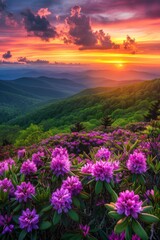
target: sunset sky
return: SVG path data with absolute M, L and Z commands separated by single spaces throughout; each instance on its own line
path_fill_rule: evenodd
M 57 62 L 59 63 L 102 64 L 118 64 L 120 68 L 125 64 L 152 64 L 156 65 L 160 64 L 160 0 L 26 0 L 0 0 L 0 64 L 6 63 L 33 64 L 45 64 Z

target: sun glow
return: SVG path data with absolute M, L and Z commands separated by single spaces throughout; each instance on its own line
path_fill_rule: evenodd
M 116 67 L 120 69 L 124 68 L 124 64 L 122 63 L 118 63 L 117 62 Z

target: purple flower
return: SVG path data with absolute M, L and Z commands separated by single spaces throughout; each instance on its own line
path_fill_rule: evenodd
M 71 194 L 67 189 L 60 188 L 62 189 L 57 189 L 56 191 L 52 193 L 51 202 L 51 203 L 53 207 L 59 214 L 63 212 L 68 212 L 71 208 L 72 201 Z
M 141 238 L 139 236 L 135 235 L 133 235 L 132 238 L 132 240 L 141 240 Z
M 102 181 L 106 181 L 108 184 L 113 178 L 113 167 L 111 163 L 109 162 L 105 162 L 101 160 L 102 161 L 98 161 L 93 165 L 92 172 L 92 176 L 94 176 L 97 182 L 99 180 Z
M 34 162 L 29 160 L 29 158 L 27 161 L 23 162 L 22 166 L 21 167 L 20 171 L 22 174 L 29 175 L 33 173 L 36 173 L 37 172 L 37 168 Z
M 51 165 L 50 165 L 53 172 L 56 176 L 62 175 L 63 176 L 70 171 L 70 166 L 71 164 L 68 157 L 65 156 L 67 155 L 57 155 L 57 156 L 52 158 Z
M 81 172 L 85 174 L 91 174 L 92 172 L 93 164 L 91 163 L 87 163 L 81 168 Z
M 9 167 L 15 164 L 15 161 L 13 159 L 9 158 L 10 159 L 5 159 L 4 161 L 0 162 L 0 175 L 1 175 L 5 174 L 3 173 L 9 170 Z
M 84 237 L 85 237 L 89 234 L 90 228 L 90 226 L 86 225 L 79 224 L 81 225 L 79 225 L 80 231 L 81 229 Z
M 103 147 L 99 149 L 96 154 L 95 157 L 98 159 L 106 160 L 106 161 L 110 158 L 111 152 L 109 151 L 110 150 L 104 147 Z
M 5 216 L 1 215 L 0 216 L 0 227 L 2 227 L 3 231 L 2 229 L 2 234 L 9 233 L 11 233 L 13 231 L 14 227 L 14 225 L 12 224 L 10 224 L 12 218 L 6 215 Z
M 123 174 L 122 173 L 117 173 L 115 176 L 114 181 L 115 183 L 119 183 L 123 180 L 122 179 Z
M 102 200 L 98 200 L 96 204 L 96 206 L 102 206 L 103 204 L 103 207 L 105 203 L 104 199 L 100 199 Z
M 58 157 L 62 157 L 63 158 L 64 157 L 69 158 L 68 153 L 66 149 L 67 148 L 58 147 L 56 148 L 52 151 L 52 157 L 54 158 Z
M 72 195 L 76 195 L 80 193 L 82 189 L 83 188 L 81 183 L 78 177 L 72 176 L 71 177 L 67 177 L 67 179 L 63 181 L 62 187 L 63 189 L 67 189 L 71 194 Z
M 151 190 L 147 190 L 145 195 L 148 197 L 150 196 L 154 196 L 154 190 L 152 188 Z
M 120 166 L 120 162 L 118 161 L 113 161 L 112 164 L 114 170 L 118 170 Z
M 21 185 L 17 186 L 17 190 L 15 192 L 16 199 L 20 202 L 25 201 L 23 202 L 27 202 L 27 200 L 32 198 L 32 195 L 36 194 L 35 193 L 35 188 L 30 182 L 26 183 L 27 182 L 22 182 Z
M 44 152 L 36 152 L 38 153 L 34 153 L 32 156 L 32 160 L 36 165 L 38 167 L 43 165 L 43 160 L 42 162 L 41 157 L 44 157 Z
M 132 155 L 131 153 L 127 162 L 127 167 L 131 172 L 135 174 L 139 174 L 143 173 L 147 171 L 146 158 L 143 153 L 135 151 Z
M 15 165 L 15 161 L 11 158 L 7 159 L 5 161 L 8 165 L 9 166 Z
M 139 213 L 142 211 L 142 201 L 139 200 L 139 196 L 134 194 L 134 191 L 130 191 L 126 190 L 126 191 L 120 193 L 120 194 L 115 205 L 117 210 L 118 214 L 125 214 L 127 216 L 132 216 L 133 218 L 137 218 Z
M 19 217 L 19 221 L 20 227 L 21 229 L 25 229 L 27 232 L 31 232 L 34 228 L 35 230 L 38 229 L 39 216 L 40 215 L 36 214 L 36 210 L 34 209 L 31 211 L 28 207 L 26 210 L 22 211 L 22 215 Z
M 9 167 L 8 169 L 8 163 L 6 161 L 2 161 L 1 163 L 0 161 L 0 175 L 3 175 L 4 173 L 4 172 L 8 171 Z
M 26 150 L 25 149 L 22 149 L 18 150 L 18 159 L 23 158 L 25 156 L 26 152 Z
M 154 195 L 154 191 L 152 188 L 151 190 L 147 190 L 144 195 L 145 199 L 148 203 L 153 199 Z
M 120 234 L 118 234 L 114 233 L 114 230 L 110 236 L 109 234 L 109 240 L 125 240 L 125 233 L 124 232 Z
M 3 192 L 7 192 L 10 194 L 8 195 L 12 195 L 10 196 L 14 195 L 14 190 L 15 190 L 11 180 L 9 180 L 6 178 L 2 180 L 0 180 L 0 190 L 2 190 Z

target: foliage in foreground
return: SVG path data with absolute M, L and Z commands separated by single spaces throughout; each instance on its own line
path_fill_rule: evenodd
M 18 150 L 18 155 L 0 162 L 0 239 L 17 239 L 21 240 L 26 239 L 63 239 L 79 240 L 84 239 L 92 240 L 105 239 L 113 240 L 116 239 L 138 240 L 157 239 L 160 233 L 159 221 L 160 213 L 160 193 L 158 187 L 160 184 L 159 142 L 159 136 L 153 137 L 145 135 L 132 133 L 128 131 L 120 129 L 108 134 L 100 132 L 77 133 L 58 135 L 45 140 L 41 144 Z

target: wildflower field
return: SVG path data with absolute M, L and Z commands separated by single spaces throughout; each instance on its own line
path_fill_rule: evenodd
M 21 240 L 25 239 L 40 240 L 134 240 L 156 240 L 160 239 L 160 227 L 159 223 L 160 213 L 160 157 L 159 153 L 160 147 L 160 136 L 150 136 L 137 130 L 135 133 L 131 131 L 122 129 L 118 129 L 110 133 L 98 132 L 87 132 L 56 135 L 42 141 L 41 143 L 24 148 L 18 149 L 9 148 L 1 154 L 0 171 L 0 239 L 5 240 Z

